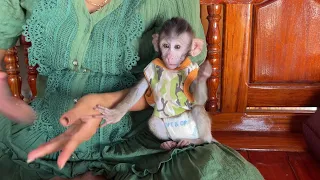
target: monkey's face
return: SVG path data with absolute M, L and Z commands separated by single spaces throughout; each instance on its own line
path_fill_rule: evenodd
M 189 52 L 191 48 L 192 40 L 192 38 L 190 34 L 185 32 L 179 35 L 174 34 L 170 36 L 164 35 L 165 34 L 160 35 L 159 41 L 159 45 L 161 57 L 164 62 L 164 63 L 168 69 L 174 69 L 180 66 L 180 65 L 185 59 Z

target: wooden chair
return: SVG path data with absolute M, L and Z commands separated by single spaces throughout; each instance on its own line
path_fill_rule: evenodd
M 205 108 L 211 113 L 213 124 L 212 128 L 213 134 L 219 141 L 237 149 L 279 150 L 290 151 L 306 151 L 306 146 L 301 131 L 301 124 L 318 106 L 320 90 L 320 30 L 320 21 L 319 14 L 320 8 L 319 1 L 309 0 L 200 0 L 202 23 L 207 34 L 208 52 L 207 58 L 212 65 L 213 70 L 212 77 L 208 80 L 209 98 Z M 17 63 L 16 48 L 8 50 L 6 58 L 6 65 L 9 76 L 9 84 L 14 95 L 21 98 L 21 81 Z M 33 96 L 36 96 L 35 80 L 37 75 L 35 67 L 28 66 L 28 80 Z M 25 49 L 31 45 L 22 40 L 22 44 Z M 25 58 L 26 64 L 29 59 Z
M 8 80 L 9 86 L 13 95 L 14 96 L 18 98 L 24 99 L 24 98 L 21 93 L 21 91 L 22 79 L 20 75 L 19 64 L 19 59 L 17 53 L 17 48 L 19 47 L 14 47 L 10 49 L 8 49 L 4 58 L 5 66 L 6 71 L 8 75 Z M 36 83 L 37 75 L 38 73 L 36 69 L 38 67 L 29 66 L 28 57 L 28 53 L 27 49 L 31 46 L 31 43 L 25 41 L 25 37 L 21 35 L 20 40 L 20 45 L 23 47 L 24 51 L 24 60 L 26 64 L 28 77 L 28 82 L 32 95 L 31 100 L 35 98 L 37 94 Z

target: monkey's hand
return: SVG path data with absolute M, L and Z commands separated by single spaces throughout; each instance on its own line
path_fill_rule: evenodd
M 207 79 L 211 76 L 212 70 L 212 68 L 209 62 L 209 61 L 206 60 L 204 63 L 202 63 L 199 69 L 197 78 L 191 85 L 190 89 L 194 97 L 196 106 L 197 105 L 203 105 L 206 103 L 208 95 L 207 94 L 207 82 L 206 84 Z
M 124 99 L 116 105 L 116 107 L 112 109 L 107 108 L 100 105 L 97 105 L 94 109 L 100 112 L 102 114 L 100 115 L 94 115 L 89 116 L 89 118 L 102 118 L 106 121 L 100 126 L 103 127 L 107 125 L 108 124 L 113 124 L 119 122 L 124 115 L 128 112 L 133 105 L 137 103 L 140 98 L 142 98 L 148 87 L 148 83 L 146 79 L 142 79 L 139 83 L 132 88 L 130 90 Z M 88 118 L 87 117 L 83 117 L 86 118 Z
M 100 115 L 93 116 L 96 117 L 102 118 L 106 121 L 99 127 L 103 127 L 109 124 L 113 124 L 119 122 L 124 115 L 125 115 L 128 110 L 125 108 L 120 108 L 110 109 L 106 107 L 100 106 L 102 105 L 97 105 L 94 109 L 100 112 L 102 114 Z

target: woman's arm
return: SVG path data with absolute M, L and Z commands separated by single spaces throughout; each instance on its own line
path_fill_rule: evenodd
M 1 53 L 3 53 L 3 49 L 7 50 L 15 45 L 22 31 L 22 27 L 25 23 L 25 10 L 21 2 L 23 0 L 1 0 L 0 3 L 0 49 L 2 49 Z M 31 0 L 29 3 L 29 1 L 24 3 L 24 4 L 31 3 Z
M 0 71 L 2 71 L 2 66 L 3 60 L 6 50 L 14 46 L 16 43 L 22 31 L 22 27 L 25 22 L 25 9 L 23 9 L 21 4 L 21 0 L 1 0 L 0 3 Z M 23 3 L 28 4 L 28 1 Z
M 6 72 L 2 72 L 2 68 L 1 67 L 6 50 L 0 49 L 0 105 L 1 103 L 0 110 L 0 114 L 5 116 L 10 119 L 16 122 L 28 123 L 32 123 L 35 119 L 36 118 L 34 112 L 30 106 L 23 101 L 19 99 L 12 96 L 10 89 L 8 85 L 7 75 Z
M 101 104 L 102 106 L 109 107 L 113 107 L 118 104 L 121 100 L 123 100 L 128 93 L 129 91 L 129 89 L 125 89 L 120 91 L 109 93 L 104 93 L 100 94 L 102 99 Z M 132 111 L 140 111 L 145 109 L 149 106 L 146 101 L 144 97 L 145 96 L 141 97 L 139 101 L 129 110 Z

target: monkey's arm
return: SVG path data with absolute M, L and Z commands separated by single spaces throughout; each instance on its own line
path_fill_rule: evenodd
M 145 93 L 149 85 L 147 81 L 144 77 L 143 79 L 139 81 L 139 83 L 129 90 L 128 94 L 125 97 L 122 101 L 118 103 L 115 107 L 111 109 L 103 107 L 103 106 L 99 105 L 95 108 L 103 115 L 99 116 L 100 117 L 105 119 L 105 123 L 102 126 L 102 127 L 108 124 L 111 124 L 119 122 L 124 115 L 128 112 L 131 107 L 135 105 L 138 101 Z
M 191 85 L 190 90 L 193 95 L 195 102 L 196 105 L 204 105 L 206 102 L 208 98 L 207 85 L 206 80 L 210 77 L 212 72 L 212 68 L 209 62 L 207 61 L 205 61 L 200 67 L 198 72 L 198 76 L 195 80 Z
M 137 103 L 140 98 L 144 95 L 149 85 L 146 79 L 144 78 L 140 80 L 137 85 L 130 89 L 128 94 L 126 96 L 122 101 L 118 103 L 114 109 L 122 109 L 128 111 L 129 111 L 130 108 Z
M 207 85 L 206 80 L 210 77 L 212 72 L 212 68 L 209 62 L 207 61 L 206 61 L 200 66 L 197 78 L 190 87 L 194 97 L 195 103 L 192 110 L 192 115 L 197 125 L 198 130 L 199 134 L 199 139 L 204 142 L 210 143 L 210 142 L 214 141 L 218 142 L 212 137 L 211 130 L 211 119 L 204 107 L 208 97 L 207 89 Z

